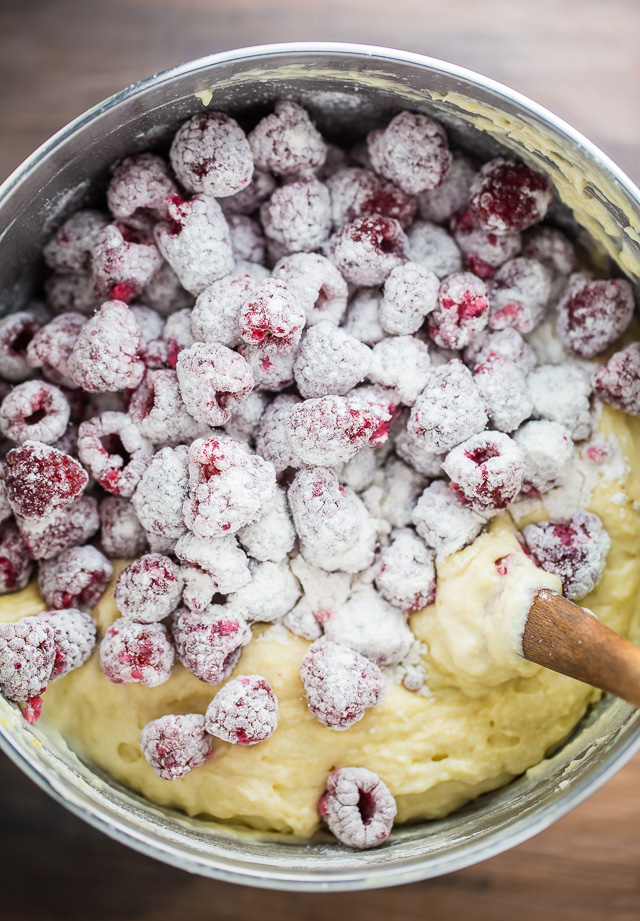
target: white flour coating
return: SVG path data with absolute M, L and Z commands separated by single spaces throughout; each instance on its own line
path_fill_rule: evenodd
M 360 288 L 356 293 L 349 304 L 343 324 L 343 329 L 348 333 L 367 345 L 371 346 L 383 340 L 387 335 L 379 321 L 379 309 L 382 297 L 381 289 L 375 288 Z
M 424 490 L 412 513 L 412 521 L 418 533 L 429 547 L 433 549 L 439 559 L 454 553 L 469 544 L 479 535 L 486 523 L 486 517 L 463 505 L 463 504 L 444 481 L 435 481 Z
M 200 538 L 188 531 L 178 541 L 175 548 L 175 554 L 181 562 L 194 564 L 211 576 L 216 591 L 225 594 L 237 591 L 250 582 L 251 578 L 248 559 L 238 544 L 235 536 L 228 535 L 210 539 Z
M 374 346 L 368 377 L 372 382 L 391 388 L 398 398 L 406 406 L 412 406 L 428 383 L 431 361 L 427 344 L 412 336 L 396 336 L 387 338 Z
M 424 220 L 415 222 L 408 231 L 407 236 L 408 241 L 407 254 L 411 261 L 420 265 L 441 279 L 462 269 L 462 255 L 459 247 L 456 242 L 445 229 L 433 223 Z
M 436 274 L 413 260 L 393 269 L 385 281 L 383 294 L 378 313 L 379 323 L 386 332 L 393 335 L 409 335 L 418 331 L 422 325 L 426 316 L 436 308 L 439 283 Z
M 256 622 L 274 622 L 288 614 L 300 597 L 300 587 L 290 568 L 287 560 L 276 562 L 267 561 L 261 562 L 251 560 L 249 565 L 251 580 L 245 586 L 229 595 L 228 602 L 234 612 L 238 614 L 249 624 Z
M 370 369 L 372 358 L 371 350 L 364 344 L 329 321 L 322 321 L 311 327 L 303 337 L 293 368 L 295 380 L 298 390 L 304 398 L 316 398 L 332 394 L 343 395 L 365 379 Z
M 527 384 L 533 402 L 534 416 L 541 418 L 546 418 L 564 425 L 569 429 L 574 440 L 581 441 L 589 437 L 592 431 L 592 425 L 589 398 L 592 388 L 589 374 L 577 364 L 569 365 L 542 365 L 532 371 L 527 377 Z
M 380 666 L 399 664 L 408 653 L 415 638 L 408 625 L 405 616 L 381 597 L 372 587 L 355 592 L 349 600 L 340 605 L 323 623 L 325 638 L 336 643 L 352 648 Z
M 296 533 L 290 516 L 286 492 L 278 486 L 274 502 L 259 519 L 243 528 L 238 533 L 238 539 L 249 556 L 256 560 L 278 562 L 283 561 L 294 548 L 296 537 Z

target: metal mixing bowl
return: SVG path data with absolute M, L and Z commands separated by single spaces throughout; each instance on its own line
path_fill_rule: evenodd
M 269 102 L 281 97 L 295 98 L 307 107 L 328 136 L 356 139 L 404 107 L 423 111 L 444 122 L 452 140 L 486 158 L 508 148 L 551 177 L 562 204 L 555 207 L 554 220 L 591 246 L 593 258 L 612 260 L 636 283 L 640 272 L 640 191 L 603 153 L 554 115 L 505 87 L 456 66 L 414 54 L 363 46 L 314 43 L 251 48 L 210 56 L 161 73 L 127 89 L 81 116 L 35 152 L 0 188 L 0 302 L 3 312 L 19 309 L 41 282 L 41 244 L 61 219 L 103 190 L 110 163 L 126 153 L 161 146 L 184 118 L 204 108 L 223 109 L 252 121 Z M 178 814 L 136 796 L 75 754 L 44 722 L 33 728 L 20 718 L 16 708 L 0 699 L 0 741 L 4 750 L 32 779 L 66 807 L 107 834 L 151 856 L 196 873 L 255 886 L 300 890 L 340 890 L 378 887 L 414 881 L 459 869 L 506 850 L 549 826 L 605 783 L 640 747 L 640 714 L 621 701 L 606 697 L 583 720 L 572 737 L 558 752 L 501 790 L 486 795 L 445 819 L 397 829 L 383 848 L 354 853 L 326 837 L 308 843 L 275 834 L 265 836 Z

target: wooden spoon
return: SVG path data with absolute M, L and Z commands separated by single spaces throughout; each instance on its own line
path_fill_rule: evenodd
M 560 673 L 587 683 L 621 698 L 640 709 L 640 649 L 572 602 L 549 590 L 537 591 L 530 609 L 523 634 L 522 646 L 524 658 Z

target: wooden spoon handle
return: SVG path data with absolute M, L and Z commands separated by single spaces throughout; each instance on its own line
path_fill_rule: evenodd
M 522 647 L 524 658 L 613 694 L 640 708 L 640 649 L 572 602 L 548 590 L 542 590 L 537 593 L 531 606 L 523 635 Z

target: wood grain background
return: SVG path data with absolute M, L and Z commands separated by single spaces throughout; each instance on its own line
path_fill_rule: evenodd
M 562 116 L 612 156 L 636 181 L 640 180 L 640 2 L 634 0 L 313 0 L 21 0 L 0 0 L 0 180 L 49 135 L 87 108 L 126 85 L 159 70 L 214 51 L 271 41 L 338 40 L 388 45 L 429 54 L 463 65 L 510 85 Z M 457 918 L 492 921 L 636 921 L 640 918 L 640 756 L 588 802 L 530 842 L 478 866 L 433 881 L 368 894 L 298 895 L 262 892 L 190 876 L 147 859 L 97 833 L 48 799 L 4 758 L 0 756 L 0 920 L 5 921 L 163 921 L 176 918 L 255 921 L 284 921 L 288 919 L 372 921 Z

